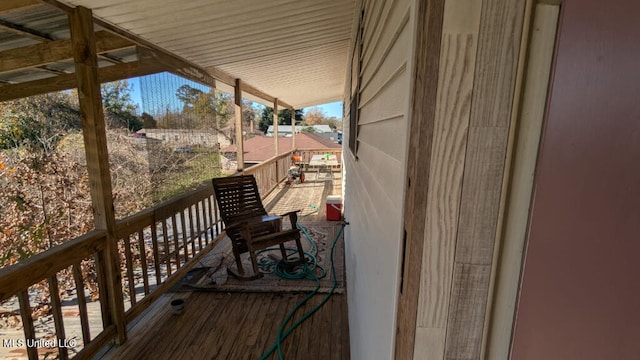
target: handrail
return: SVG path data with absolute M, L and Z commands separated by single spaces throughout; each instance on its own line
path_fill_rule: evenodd
M 311 149 L 294 149 L 280 155 L 269 158 L 263 162 L 246 169 L 238 174 L 251 174 L 255 176 L 259 191 L 263 199 L 267 197 L 287 176 L 287 172 L 291 165 L 291 155 L 295 152 L 301 153 L 304 164 L 309 164 L 312 155 L 328 153 L 335 154 L 342 154 L 342 148 L 313 148 Z M 341 167 L 341 156 L 338 156 L 338 165 L 328 167 L 333 171 L 339 171 Z
M 287 175 L 287 171 L 291 163 L 291 156 L 293 149 L 287 152 L 273 157 L 259 164 L 243 170 L 241 174 L 248 175 L 250 174 L 255 176 L 260 194 L 263 199 L 270 194 Z
M 34 284 L 39 282 L 55 274 L 65 268 L 72 265 L 77 261 L 90 256 L 104 249 L 106 236 L 106 231 L 97 231 L 95 230 L 38 254 L 32 256 L 25 260 L 0 270 L 0 300 L 4 300 L 12 296 Z
M 263 167 L 267 166 L 272 165 L 272 163 L 278 160 L 291 156 L 293 150 L 291 150 L 287 152 L 276 156 L 274 156 L 258 164 L 252 166 L 248 168 L 244 169 L 243 173 L 247 174 L 251 174 L 260 169 Z

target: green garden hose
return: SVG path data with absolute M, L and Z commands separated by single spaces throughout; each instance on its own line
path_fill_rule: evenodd
M 278 331 L 277 336 L 276 343 L 267 350 L 259 359 L 263 360 L 270 356 L 277 348 L 279 360 L 283 360 L 283 356 L 281 346 L 282 341 L 298 326 L 325 304 L 334 292 L 337 286 L 336 272 L 333 259 L 335 246 L 344 229 L 346 223 L 343 222 L 332 244 L 330 254 L 330 260 L 332 276 L 332 287 L 329 292 L 318 305 L 305 314 L 297 321 L 285 330 L 287 324 L 293 317 L 296 312 L 311 298 L 317 293 L 320 287 L 320 279 L 311 271 L 308 272 L 313 280 L 317 281 L 316 288 L 299 303 L 294 308 L 287 316 Z M 313 242 L 305 229 L 297 223 L 309 241 Z M 304 267 L 309 267 L 305 263 Z

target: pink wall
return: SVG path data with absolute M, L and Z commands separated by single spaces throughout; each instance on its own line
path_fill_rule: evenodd
M 592 359 L 640 359 L 640 1 L 565 0 L 563 8 L 555 72 L 536 178 L 535 195 L 512 353 L 512 360 Z

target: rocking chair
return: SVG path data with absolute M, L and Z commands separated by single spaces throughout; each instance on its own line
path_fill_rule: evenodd
M 226 227 L 226 232 L 231 241 L 233 253 L 237 264 L 237 273 L 229 267 L 228 272 L 242 280 L 253 280 L 263 276 L 259 269 L 256 255 L 256 251 L 279 244 L 283 261 L 288 264 L 301 264 L 306 261 L 300 240 L 300 231 L 297 227 L 297 214 L 300 210 L 290 212 L 281 216 L 267 214 L 260 197 L 256 181 L 253 175 L 246 176 L 234 176 L 222 178 L 216 178 L 212 180 L 217 202 L 222 219 Z M 283 243 L 293 240 L 296 242 L 298 257 L 292 261 L 287 261 L 287 254 Z M 253 275 L 246 277 L 240 255 L 249 251 L 253 269 Z M 282 230 L 282 220 L 283 216 L 289 216 L 292 228 L 288 230 Z

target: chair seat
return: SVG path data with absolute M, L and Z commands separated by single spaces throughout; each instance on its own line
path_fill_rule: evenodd
M 300 233 L 298 229 L 294 229 L 290 230 L 286 230 L 284 231 L 251 238 L 251 245 L 255 247 L 260 249 L 283 243 L 288 241 L 300 239 Z

